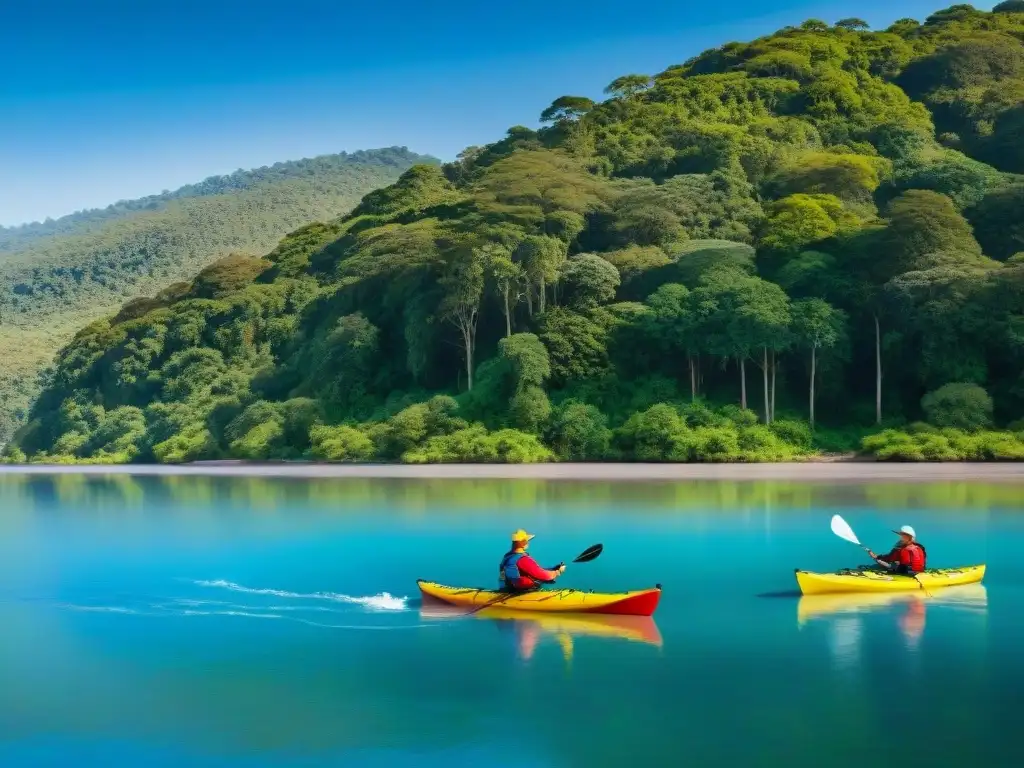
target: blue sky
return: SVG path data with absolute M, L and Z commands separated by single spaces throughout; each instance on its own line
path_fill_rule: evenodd
M 770 4 L 741 0 L 731 2 L 523 0 L 498 4 L 463 0 L 357 3 L 340 0 L 182 0 L 164 3 L 132 0 L 31 0 L 0 14 L 0 99 L 0 225 L 12 225 L 171 189 L 215 174 L 331 152 L 397 145 L 449 159 L 466 146 L 496 140 L 513 124 L 535 125 L 539 112 L 560 94 L 598 95 L 611 79 L 630 72 L 655 73 L 702 50 L 732 40 L 744 40 L 814 16 L 830 22 L 855 15 L 880 28 L 905 15 L 920 19 L 952 2 L 937 0 L 777 0 Z

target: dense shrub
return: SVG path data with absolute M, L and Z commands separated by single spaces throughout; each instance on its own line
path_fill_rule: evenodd
M 798 424 L 785 423 L 779 432 L 756 422 L 756 413 L 727 405 L 715 413 L 702 404 L 692 404 L 678 408 L 665 404 L 658 404 L 629 418 L 616 432 L 616 442 L 624 453 L 641 461 L 677 461 L 700 462 L 745 461 L 782 461 L 809 454 L 809 430 L 800 430 Z
M 692 433 L 676 409 L 666 404 L 657 404 L 642 412 L 634 414 L 616 431 L 616 439 L 626 455 L 638 461 L 658 462 L 663 461 L 687 461 L 691 454 Z
M 217 443 L 210 431 L 200 424 L 193 424 L 163 441 L 153 446 L 153 454 L 160 463 L 182 463 L 199 460 L 217 458 L 219 454 Z
M 608 456 L 612 435 L 606 418 L 597 407 L 577 401 L 571 400 L 564 403 L 556 410 L 549 427 L 548 442 L 560 459 L 572 461 L 600 460 Z
M 446 396 L 437 396 L 426 402 L 408 406 L 382 424 L 377 425 L 369 431 L 379 454 L 386 459 L 399 459 L 403 454 L 419 445 L 425 440 L 434 436 L 445 435 L 466 427 L 467 423 L 456 415 L 459 408 L 458 404 L 453 398 Z
M 311 444 L 310 453 L 313 458 L 335 462 L 357 462 L 371 460 L 375 454 L 375 445 L 366 433 L 358 429 L 345 425 L 332 427 L 317 424 L 310 431 Z
M 422 446 L 408 450 L 401 458 L 404 463 L 535 463 L 553 460 L 554 455 L 533 435 L 511 429 L 489 432 L 481 425 L 474 425 L 447 435 L 429 438 Z
M 977 430 L 988 426 L 992 423 L 993 404 L 992 399 L 982 387 L 971 383 L 950 383 L 924 396 L 921 403 L 930 423 L 942 427 L 952 427 L 967 430 Z
M 880 460 L 909 461 L 1003 461 L 1024 459 L 1024 434 L 1009 432 L 978 431 L 968 432 L 953 428 L 919 430 L 912 433 L 891 429 L 863 438 L 862 447 L 865 452 Z
M 785 442 L 806 449 L 811 447 L 813 440 L 812 432 L 809 425 L 804 422 L 793 420 L 784 420 L 780 419 L 772 422 L 770 426 L 771 431 Z

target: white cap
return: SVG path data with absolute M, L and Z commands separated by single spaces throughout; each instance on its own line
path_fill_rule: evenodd
M 912 538 L 916 538 L 916 534 L 914 528 L 909 525 L 902 525 L 900 529 L 894 532 L 898 534 L 906 534 Z

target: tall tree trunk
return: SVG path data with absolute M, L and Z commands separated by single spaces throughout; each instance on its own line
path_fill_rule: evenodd
M 538 309 L 541 314 L 545 313 L 546 303 L 546 288 L 547 288 L 545 279 L 542 274 L 540 278 L 538 297 Z
M 747 407 L 746 381 L 745 374 L 745 362 L 744 357 L 740 356 L 739 359 L 741 378 L 741 408 L 745 410 Z
M 815 389 L 816 367 L 816 346 L 812 344 L 811 372 L 810 377 L 809 410 L 809 420 L 811 429 L 814 430 L 815 420 Z
M 764 416 L 765 420 L 765 424 L 770 424 L 771 420 L 771 410 L 769 396 L 769 364 L 767 347 L 763 347 L 763 365 L 762 363 L 763 377 L 764 401 L 765 412 Z
M 467 379 L 467 389 L 471 392 L 473 384 L 473 363 L 474 349 L 475 345 L 472 331 L 467 329 L 463 331 L 463 336 L 465 348 L 465 352 Z
M 880 325 L 878 315 L 874 314 L 875 334 L 876 379 L 876 423 L 881 425 L 882 419 L 882 376 L 880 338 Z
M 696 397 L 696 372 L 695 363 L 693 355 L 689 355 L 688 357 L 691 389 L 691 402 L 695 401 Z
M 776 352 L 773 350 L 771 354 L 772 377 L 771 380 L 771 421 L 774 422 L 776 415 L 776 383 L 777 361 Z
M 512 336 L 511 317 L 511 309 L 509 301 L 509 289 L 504 290 L 504 305 L 506 324 L 506 337 Z
M 533 302 L 533 293 L 532 286 L 528 283 L 526 287 L 525 294 L 528 310 L 528 314 L 531 319 L 534 315 Z
M 703 369 L 701 365 L 701 356 L 698 354 L 696 362 L 697 368 L 697 390 L 698 394 L 704 391 L 703 384 Z

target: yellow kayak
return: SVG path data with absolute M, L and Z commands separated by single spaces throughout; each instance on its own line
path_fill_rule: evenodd
M 812 619 L 828 617 L 843 614 L 860 614 L 883 609 L 895 605 L 912 603 L 927 600 L 930 605 L 935 604 L 960 607 L 969 610 L 983 611 L 987 606 L 987 590 L 983 584 L 974 583 L 937 591 L 932 597 L 926 596 L 921 588 L 914 591 L 871 592 L 863 593 L 829 593 L 802 596 L 798 602 L 797 616 L 799 624 L 803 624 Z
M 867 568 L 852 570 L 844 570 L 833 573 L 817 573 L 795 570 L 796 579 L 802 595 L 813 595 L 835 593 L 872 593 L 911 592 L 917 590 L 929 590 L 981 582 L 987 568 L 983 564 L 958 568 L 938 569 L 929 569 L 913 577 L 905 575 L 893 574 Z
M 662 637 L 652 617 L 624 615 L 580 614 L 564 613 L 537 613 L 494 607 L 471 614 L 475 618 L 489 620 L 505 620 L 525 622 L 540 629 L 544 634 L 617 638 L 662 647 Z M 420 609 L 420 617 L 426 620 L 460 618 L 467 616 L 465 609 L 446 604 L 424 605 Z
M 649 589 L 619 593 L 599 593 L 570 589 L 545 589 L 516 594 L 478 588 L 454 587 L 418 580 L 418 585 L 424 597 L 470 609 L 491 610 L 495 608 L 510 610 L 549 613 L 584 613 L 643 616 L 652 616 L 660 600 L 661 585 Z

